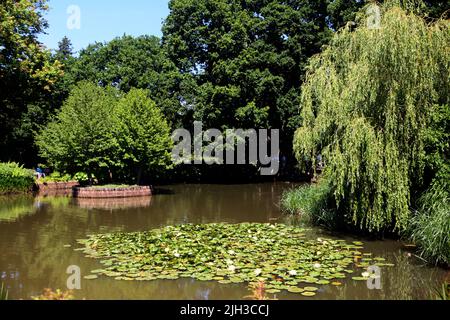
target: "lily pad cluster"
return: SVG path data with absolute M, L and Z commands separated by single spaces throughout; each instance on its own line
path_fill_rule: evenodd
M 173 280 L 181 278 L 192 278 L 202 281 L 217 281 L 223 284 L 253 283 L 264 281 L 267 293 L 275 293 L 285 290 L 307 296 L 314 296 L 319 289 L 311 285 L 340 285 L 339 280 L 354 272 L 352 268 L 355 264 L 362 263 L 366 265 L 368 261 L 358 262 L 358 257 L 363 257 L 361 243 L 348 243 L 343 240 L 319 239 L 308 239 L 305 235 L 305 229 L 281 224 L 216 224 L 171 226 L 146 232 L 93 235 L 86 240 L 78 240 L 85 247 L 80 249 L 89 257 L 100 259 L 104 269 L 92 270 L 92 274 L 109 276 L 119 280 L 132 280 L 145 281 L 161 279 L 166 280 Z M 88 278 L 95 279 L 96 275 Z

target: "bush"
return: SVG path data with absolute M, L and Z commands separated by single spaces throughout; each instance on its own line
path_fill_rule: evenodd
M 330 185 L 325 178 L 315 185 L 306 185 L 286 192 L 282 195 L 281 206 L 284 211 L 289 214 L 299 214 L 303 220 L 316 224 L 322 225 L 326 227 L 334 227 L 336 215 L 334 211 L 329 209 L 331 207 L 330 202 L 332 199 Z
M 55 172 L 39 180 L 39 182 L 47 183 L 54 182 L 67 182 L 74 181 L 74 179 L 71 175 L 67 174 L 62 175 L 58 172 Z
M 34 183 L 34 178 L 32 170 L 25 169 L 21 166 L 16 163 L 0 163 L 0 194 L 28 192 L 32 190 Z

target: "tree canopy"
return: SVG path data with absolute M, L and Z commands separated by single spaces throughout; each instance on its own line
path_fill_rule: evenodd
M 124 92 L 128 92 L 133 88 L 146 89 L 159 108 L 161 108 L 170 121 L 176 122 L 178 112 L 181 107 L 180 97 L 183 91 L 183 85 L 188 79 L 178 72 L 177 68 L 168 58 L 161 46 L 159 38 L 152 36 L 131 37 L 125 35 L 106 43 L 95 43 L 82 50 L 76 60 L 70 67 L 68 71 L 71 82 L 76 83 L 83 80 L 91 81 L 103 86 L 113 86 Z
M 136 182 L 136 173 L 140 176 L 141 172 L 154 173 L 159 169 L 168 167 L 170 163 L 170 152 L 171 148 L 170 129 L 164 117 L 153 101 L 149 99 L 146 92 L 142 90 L 132 89 L 128 94 L 124 95 L 118 90 L 110 86 L 104 88 L 89 82 L 80 82 L 72 91 L 57 116 L 37 137 L 37 143 L 41 156 L 47 160 L 55 169 L 74 174 L 78 172 L 84 172 L 102 181 L 108 181 L 112 179 L 116 181 Z
M 298 110 L 299 96 L 298 89 L 302 82 L 307 59 L 320 51 L 322 45 L 326 44 L 331 34 L 327 19 L 327 1 L 307 0 L 283 2 L 273 0 L 261 1 L 215 0 L 171 0 L 169 3 L 170 13 L 163 27 L 163 43 L 171 59 L 182 72 L 194 75 L 197 85 L 195 100 L 189 104 L 193 119 L 203 121 L 209 128 L 276 128 L 282 130 L 284 148 L 291 149 L 288 137 L 292 136 Z
M 294 147 L 300 164 L 315 163 L 317 154 L 323 154 L 328 165 L 327 174 L 338 211 L 347 222 L 372 231 L 404 230 L 407 224 L 415 194 L 426 188 L 424 170 L 429 164 L 426 160 L 427 152 L 426 131 L 435 121 L 435 115 L 443 108 L 448 110 L 449 76 L 448 44 L 450 40 L 448 21 L 442 20 L 429 24 L 422 18 L 395 5 L 387 4 L 381 7 L 382 18 L 380 27 L 372 27 L 363 21 L 355 31 L 346 28 L 338 32 L 326 49 L 311 60 L 306 82 L 302 88 L 301 100 L 303 125 L 295 134 Z M 444 160 L 449 148 L 448 140 L 443 148 L 447 150 L 440 155 Z M 431 178 L 437 173 L 431 170 Z
M 50 52 L 44 49 L 37 39 L 38 35 L 46 30 L 47 24 L 42 15 L 48 10 L 45 0 L 3 0 L 0 5 L 0 138 L 0 160 L 7 160 L 13 159 L 23 161 L 29 156 L 28 150 L 33 140 L 33 132 L 41 122 L 43 114 L 50 110 L 42 110 L 39 105 L 41 101 L 47 99 L 55 83 L 62 74 L 61 65 L 58 61 L 52 61 Z

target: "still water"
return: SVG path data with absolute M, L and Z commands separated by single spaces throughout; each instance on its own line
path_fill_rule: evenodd
M 82 276 L 102 267 L 98 261 L 84 257 L 83 253 L 73 250 L 78 247 L 76 240 L 85 238 L 88 234 L 143 231 L 169 225 L 192 223 L 196 224 L 223 222 L 227 223 L 258 222 L 296 223 L 293 218 L 286 217 L 280 211 L 278 204 L 282 192 L 294 185 L 285 183 L 246 185 L 177 185 L 160 188 L 158 194 L 150 198 L 106 200 L 76 200 L 69 197 L 34 197 L 28 196 L 0 197 L 0 281 L 8 287 L 10 299 L 28 299 L 41 293 L 46 288 L 66 290 L 67 268 L 73 265 L 81 267 Z M 340 287 L 322 286 L 314 299 L 429 299 L 444 280 L 446 271 L 442 269 L 429 267 L 403 249 L 401 242 L 386 240 L 382 241 L 365 241 L 365 250 L 385 258 L 396 266 L 382 269 L 381 280 L 382 290 L 368 290 L 367 283 L 354 281 L 349 277 Z M 147 282 L 119 281 L 105 277 L 94 280 L 81 280 L 82 289 L 75 292 L 76 299 L 242 299 L 250 294 L 245 285 L 224 285 L 214 282 L 203 282 L 185 279 L 172 281 L 164 280 Z M 280 299 L 312 299 L 289 293 L 282 293 L 270 297 Z M 323 236 L 334 237 L 316 228 L 308 232 L 311 237 Z M 360 240 L 341 235 L 337 238 L 351 241 Z

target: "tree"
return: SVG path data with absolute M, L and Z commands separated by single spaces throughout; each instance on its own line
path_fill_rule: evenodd
M 372 0 L 336 0 L 332 1 L 329 1 L 328 9 L 330 22 L 335 30 L 345 26 L 350 21 L 356 21 L 356 16 L 367 4 L 374 3 L 382 3 L 386 1 L 382 0 L 376 1 Z M 450 8 L 447 0 L 425 0 L 427 1 L 396 0 L 397 5 L 408 5 L 412 8 L 417 9 L 416 13 L 419 13 L 423 16 L 425 16 L 430 19 L 437 19 L 443 17 Z M 390 0 L 392 4 L 392 0 Z
M 327 0 L 300 0 L 283 2 L 272 0 L 261 1 L 221 0 L 171 0 L 169 3 L 170 13 L 163 26 L 163 43 L 171 58 L 183 74 L 193 74 L 197 83 L 196 98 L 187 105 L 189 110 L 193 109 L 193 119 L 202 121 L 206 127 L 223 129 L 230 128 L 270 128 L 281 129 L 282 149 L 288 152 L 291 148 L 290 140 L 294 131 L 294 124 L 298 119 L 299 87 L 303 81 L 304 71 L 308 58 L 319 52 L 322 46 L 327 43 L 331 35 L 327 19 Z
M 141 183 L 143 174 L 156 174 L 162 170 L 170 168 L 172 143 L 170 127 L 162 113 L 156 105 L 148 96 L 148 91 L 141 89 L 131 89 L 119 102 L 117 108 L 117 114 L 120 121 L 120 133 L 118 138 L 121 145 L 123 153 L 121 157 L 125 163 L 125 167 L 129 177 L 136 173 L 136 183 Z
M 63 61 L 73 57 L 73 47 L 72 43 L 69 38 L 66 36 L 59 42 L 58 43 L 58 49 L 55 56 L 59 59 Z
M 124 95 L 118 90 L 110 86 L 105 88 L 85 81 L 78 84 L 72 91 L 57 116 L 37 137 L 36 142 L 40 151 L 40 155 L 59 171 L 74 174 L 78 172 L 86 172 L 91 179 L 94 175 L 101 182 L 105 181 L 126 182 L 140 182 L 143 174 L 156 174 L 170 167 L 171 157 L 171 144 L 170 127 L 162 114 L 153 101 L 148 98 L 148 94 L 145 90 L 131 89 L 129 93 Z
M 442 145 L 428 142 L 430 135 L 428 128 L 433 128 L 438 123 L 434 114 L 443 112 L 436 105 L 448 108 L 449 96 L 449 62 L 448 58 L 449 28 L 448 21 L 442 20 L 430 25 L 419 16 L 401 9 L 391 1 L 381 7 L 382 18 L 380 28 L 368 26 L 363 19 L 355 31 L 346 28 L 338 32 L 327 49 L 311 60 L 306 82 L 303 86 L 301 99 L 303 126 L 295 133 L 294 146 L 298 160 L 303 166 L 310 162 L 314 166 L 318 153 L 323 154 L 328 163 L 327 174 L 338 215 L 347 222 L 370 231 L 401 231 L 405 229 L 411 216 L 410 209 L 421 190 L 427 189 L 436 172 L 430 167 L 426 177 L 427 152 Z M 444 154 L 448 154 L 448 143 L 442 143 L 447 150 Z
M 70 78 L 73 83 L 84 80 L 88 80 L 104 86 L 113 86 L 124 92 L 129 92 L 132 88 L 147 89 L 152 98 L 172 123 L 177 123 L 178 112 L 182 109 L 181 98 L 185 84 L 189 77 L 180 74 L 173 63 L 169 60 L 161 47 L 159 38 L 152 36 L 141 36 L 136 38 L 124 35 L 107 43 L 95 43 L 82 50 L 78 58 L 68 72 Z
M 43 14 L 48 8 L 45 0 L 3 0 L 0 5 L 0 143 L 0 160 L 19 160 L 23 161 L 33 157 L 32 152 L 33 131 L 45 116 L 46 110 L 41 110 L 38 101 L 44 100 L 50 95 L 54 84 L 62 75 L 60 62 L 50 60 L 50 52 L 44 49 L 37 39 L 38 35 L 44 31 L 48 24 L 43 18 Z
M 118 160 L 121 149 L 118 140 L 118 120 L 114 112 L 114 107 L 119 95 L 117 90 L 109 87 L 103 88 L 88 82 L 80 82 L 73 90 L 56 117 L 36 138 L 36 143 L 40 151 L 40 155 L 59 171 L 73 174 L 79 172 L 86 172 L 91 179 L 93 175 L 102 180 L 108 180 L 111 174 L 124 165 Z

